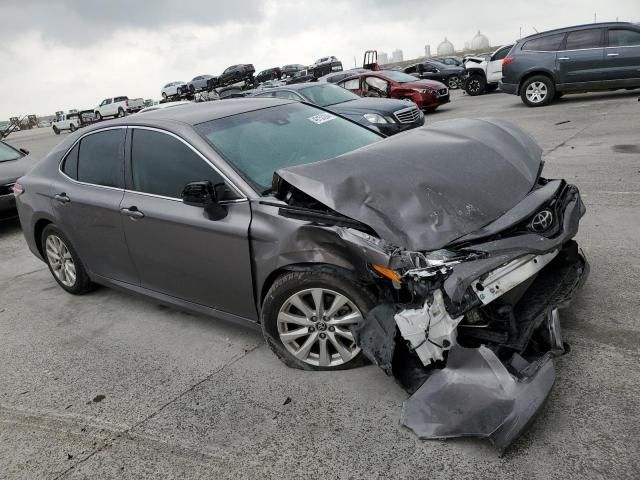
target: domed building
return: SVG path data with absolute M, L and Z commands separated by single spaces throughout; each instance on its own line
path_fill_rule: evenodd
M 438 56 L 442 56 L 453 55 L 455 51 L 453 44 L 445 37 L 444 41 L 439 44 L 437 48 L 437 54 Z
M 470 43 L 470 50 L 481 50 L 489 48 L 490 44 L 489 39 L 478 30 L 477 34 L 473 38 Z

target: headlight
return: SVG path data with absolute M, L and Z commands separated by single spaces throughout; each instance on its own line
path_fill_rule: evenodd
M 368 122 L 376 124 L 385 124 L 389 122 L 382 116 L 378 114 L 370 113 L 368 113 L 363 115 L 363 116 Z

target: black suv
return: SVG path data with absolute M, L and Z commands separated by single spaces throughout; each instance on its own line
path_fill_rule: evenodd
M 565 93 L 571 93 L 624 88 L 631 89 L 640 87 L 640 26 L 631 23 L 611 22 L 570 27 L 537 34 L 519 40 L 503 61 L 500 88 L 504 92 L 520 95 L 524 104 L 531 107 L 547 105 Z

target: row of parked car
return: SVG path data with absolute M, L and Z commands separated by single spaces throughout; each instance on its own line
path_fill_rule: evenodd
M 491 53 L 464 59 L 464 71 L 460 79 L 467 93 L 473 96 L 493 91 L 499 88 L 503 92 L 520 96 L 524 104 L 530 107 L 536 107 L 548 105 L 565 94 L 609 90 L 640 88 L 640 25 L 626 22 L 608 22 L 567 27 L 539 33 L 524 38 L 513 44 L 503 46 Z M 430 61 L 405 68 L 405 72 L 418 76 L 443 74 L 447 71 Z

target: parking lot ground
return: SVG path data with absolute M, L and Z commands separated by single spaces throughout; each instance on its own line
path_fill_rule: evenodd
M 517 97 L 498 93 L 470 98 L 455 90 L 451 104 L 426 118 L 428 123 L 459 117 L 494 117 L 508 119 L 528 130 L 545 149 L 545 177 L 563 177 L 580 186 L 588 211 L 577 239 L 593 266 L 589 280 L 571 307 L 561 312 L 562 326 L 572 351 L 556 361 L 557 382 L 538 419 L 502 459 L 484 440 L 421 441 L 399 424 L 400 407 L 407 394 L 375 366 L 334 373 L 313 373 L 288 369 L 273 356 L 256 328 L 183 313 L 141 298 L 104 288 L 82 298 L 68 295 L 58 287 L 44 265 L 28 252 L 17 221 L 0 224 L 0 478 L 17 478 L 346 478 L 640 479 L 640 244 L 640 107 L 638 93 L 620 92 L 567 96 L 548 108 L 526 109 Z M 8 141 L 41 156 L 60 139 L 48 129 L 13 134 Z

